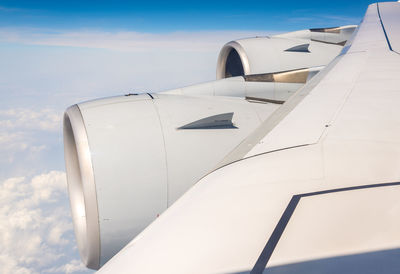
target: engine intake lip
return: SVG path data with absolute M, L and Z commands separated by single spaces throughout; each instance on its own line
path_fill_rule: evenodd
M 217 71 L 216 76 L 217 80 L 219 79 L 223 79 L 225 78 L 226 66 L 228 57 L 231 52 L 232 51 L 236 51 L 240 58 L 240 59 L 244 74 L 245 75 L 251 74 L 249 61 L 245 51 L 241 44 L 240 43 L 235 41 L 232 41 L 228 43 L 222 48 L 220 53 L 218 57 L 217 66 Z
M 98 269 L 100 265 L 100 243 L 99 222 L 95 181 L 92 162 L 87 133 L 81 112 L 77 105 L 73 105 L 67 109 L 64 115 L 64 125 L 63 129 L 64 139 L 64 151 L 66 167 L 69 194 L 74 228 L 80 255 L 83 262 L 88 268 L 94 269 Z

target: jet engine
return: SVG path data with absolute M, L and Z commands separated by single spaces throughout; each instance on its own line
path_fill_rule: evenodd
M 345 27 L 313 29 L 292 32 L 269 37 L 260 37 L 241 39 L 227 43 L 220 52 L 217 64 L 217 79 L 221 79 L 230 77 L 257 74 L 282 72 L 292 70 L 323 66 L 327 65 L 334 58 L 339 54 L 344 44 L 351 36 L 357 26 L 343 26 Z
M 105 263 L 204 175 L 211 171 L 222 159 L 276 109 L 279 105 L 252 103 L 239 98 L 225 97 L 203 97 L 157 94 L 128 95 L 81 103 L 68 108 L 64 117 L 64 135 L 66 167 L 74 227 L 81 258 L 89 268 L 97 269 Z

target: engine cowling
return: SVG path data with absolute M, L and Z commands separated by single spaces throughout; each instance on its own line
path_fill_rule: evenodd
M 82 260 L 89 268 L 97 269 L 105 263 L 198 180 L 212 170 L 219 162 L 269 115 L 279 106 L 272 104 L 255 104 L 239 98 L 221 97 L 205 97 L 153 94 L 136 95 L 115 97 L 77 104 L 67 109 L 64 118 L 64 137 L 66 166 L 72 213 L 77 241 Z
M 349 39 L 356 27 L 357 26 L 343 26 L 345 27 L 303 30 L 269 37 L 260 37 L 241 39 L 229 42 L 221 50 L 218 58 L 217 67 L 217 79 L 254 74 L 273 73 L 292 70 L 324 66 L 334 59 L 340 52 L 345 42 Z

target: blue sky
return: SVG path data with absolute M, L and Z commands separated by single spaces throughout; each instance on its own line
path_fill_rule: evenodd
M 322 27 L 330 25 L 357 23 L 360 19 L 370 1 L 235 1 L 120 1 L 0 1 L 0 26 L 7 26 L 52 27 L 68 29 L 75 28 L 93 28 L 105 30 L 118 29 L 151 32 L 161 32 L 181 30 L 247 30 L 251 29 L 268 30 L 272 28 L 276 30 L 292 30 L 296 28 Z
M 362 18 L 369 2 L 365 1 L 258 1 L 225 2 L 219 1 L 176 2 L 166 1 L 155 2 L 95 1 L 0 1 L 0 217 L 0 273 L 91 273 L 81 265 L 75 242 L 69 209 L 64 163 L 62 136 L 62 113 L 68 106 L 81 101 L 139 91 L 155 92 L 215 79 L 216 62 L 219 51 L 224 44 L 234 39 L 259 35 L 265 35 L 313 27 L 326 27 L 358 23 Z

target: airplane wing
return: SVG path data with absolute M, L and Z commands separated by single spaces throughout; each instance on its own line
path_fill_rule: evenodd
M 294 95 L 225 158 L 219 168 L 204 177 L 122 250 L 100 269 L 99 273 L 343 273 L 394 273 L 400 271 L 400 34 L 400 2 L 388 2 L 370 5 L 362 22 L 341 52 L 330 64 Z

